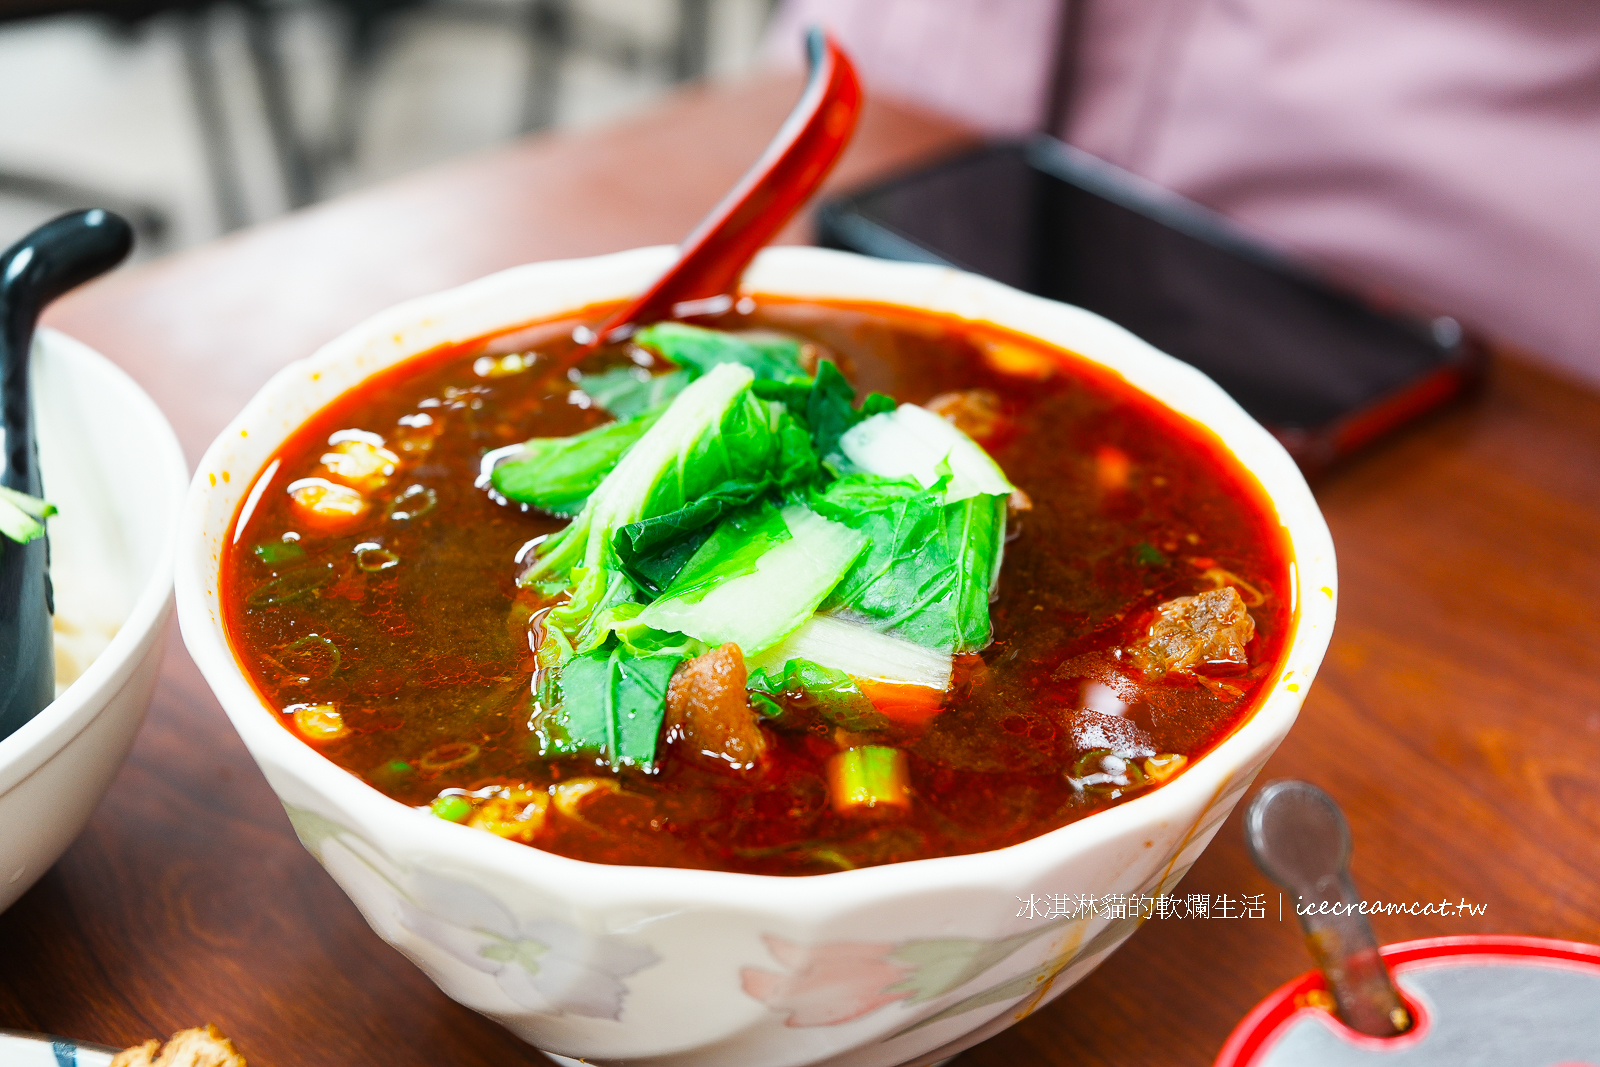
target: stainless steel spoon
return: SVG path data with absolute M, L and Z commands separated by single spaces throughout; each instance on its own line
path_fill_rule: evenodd
M 98 209 L 68 214 L 46 223 L 0 254 L 0 485 L 34 497 L 44 496 L 39 469 L 29 373 L 29 357 L 37 320 L 45 306 L 68 290 L 107 271 L 123 260 L 132 246 L 132 229 L 120 216 Z M 54 661 L 52 631 L 53 598 L 48 574 L 49 552 L 47 536 L 22 544 L 0 537 L 0 739 L 8 737 L 54 699 Z
M 1296 909 L 1309 949 L 1326 978 L 1341 1020 L 1355 1031 L 1374 1036 L 1394 1036 L 1410 1028 L 1411 1018 L 1379 955 L 1377 942 L 1366 918 L 1359 910 L 1360 901 L 1350 875 L 1351 835 L 1342 811 L 1327 793 L 1306 781 L 1284 780 L 1269 783 L 1258 794 L 1244 816 L 1247 844 L 1257 865 L 1266 875 L 1295 897 Z

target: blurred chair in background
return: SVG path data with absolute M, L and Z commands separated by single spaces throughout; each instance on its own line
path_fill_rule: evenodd
M 237 196 L 237 185 L 218 179 L 217 166 L 230 166 L 231 154 L 226 124 L 216 105 L 215 72 L 205 45 L 202 7 L 209 0 L 0 0 L 0 24 L 70 14 L 102 15 L 127 33 L 153 16 L 170 10 L 180 13 L 183 30 L 183 52 L 203 140 L 217 190 L 219 213 L 225 221 L 237 218 L 228 229 L 242 221 L 242 200 Z M 8 169 L 0 159 L 0 191 L 55 205 L 63 209 L 103 206 L 125 215 L 145 239 L 159 243 L 170 225 L 167 213 L 159 207 L 111 191 L 93 188 L 70 179 Z
M 674 0 L 676 29 L 664 44 L 644 40 L 629 27 L 590 12 L 574 0 L 313 0 L 334 12 L 343 26 L 340 80 L 327 140 L 318 145 L 295 125 L 291 87 L 285 75 L 282 20 L 294 11 L 293 0 L 242 0 L 248 17 L 250 45 L 291 208 L 304 206 L 326 195 L 330 174 L 351 162 L 358 148 L 361 124 L 377 70 L 400 19 L 412 14 L 502 25 L 524 38 L 529 60 L 521 107 L 520 132 L 542 131 L 556 123 L 561 94 L 560 79 L 562 63 L 573 54 L 588 54 L 629 72 L 652 67 L 673 83 L 696 80 L 707 72 L 711 0 Z
M 123 34 L 134 34 L 156 16 L 175 14 L 185 75 L 194 108 L 220 227 L 225 231 L 236 229 L 250 221 L 239 169 L 236 137 L 223 104 L 223 95 L 211 41 L 210 16 L 218 0 L 0 0 L 0 23 L 67 15 L 98 15 Z M 279 51 L 267 40 L 260 0 L 244 0 L 250 26 L 251 56 L 286 185 L 293 191 L 310 190 L 309 176 L 301 172 L 286 107 L 287 79 Z M 104 206 L 125 214 L 148 240 L 159 243 L 168 226 L 167 213 L 158 207 L 68 179 L 13 171 L 0 166 L 0 190 L 69 208 Z
M 489 67 L 476 70 L 475 92 L 505 95 L 456 98 L 416 125 L 425 128 L 411 144 L 427 145 L 427 124 L 437 133 L 483 106 L 506 117 L 478 136 L 502 137 L 596 114 L 596 70 L 614 98 L 624 101 L 707 73 L 714 20 L 733 12 L 747 29 L 763 22 L 772 0 L 0 0 L 0 24 L 87 14 L 121 38 L 175 42 L 170 83 L 192 107 L 192 117 L 147 109 L 139 113 L 184 138 L 191 127 L 201 152 L 192 163 L 171 163 L 210 191 L 218 229 L 233 230 L 277 209 L 306 206 L 375 173 L 395 173 L 393 127 L 396 104 L 414 85 L 451 86 L 426 71 L 446 55 L 458 64 L 488 40 L 502 40 Z M 74 177 L 27 173 L 0 155 L 0 195 L 62 208 L 106 205 L 136 220 L 149 246 L 162 231 L 189 230 L 191 240 L 210 229 L 191 198 L 157 206 L 114 191 L 120 170 L 71 162 L 31 167 Z M 47 121 L 54 97 L 71 98 L 71 60 L 59 69 L 64 85 L 23 83 L 28 113 L 45 116 L 45 138 L 55 136 Z M 410 151 L 407 166 L 472 146 L 473 136 L 438 138 L 438 151 Z M 124 142 L 121 159 L 140 150 Z

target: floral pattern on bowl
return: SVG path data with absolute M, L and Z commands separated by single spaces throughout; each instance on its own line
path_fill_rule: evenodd
M 917 1005 L 959 990 L 1046 935 L 1056 935 L 1056 945 L 1040 964 L 961 999 L 895 1033 L 896 1037 L 979 1008 L 1032 995 L 1037 1002 L 1047 995 L 1056 978 L 1080 958 L 1091 957 L 1120 943 L 1142 920 L 1136 915 L 1108 922 L 1085 942 L 1084 936 L 1093 920 L 1088 917 L 1058 918 L 1009 937 L 991 940 L 964 938 L 907 941 L 902 943 L 831 942 L 807 948 L 770 933 L 762 938 L 768 951 L 786 972 L 750 967 L 741 970 L 743 992 L 785 1016 L 784 1025 L 795 1028 L 831 1026 L 854 1020 L 891 1004 Z M 1158 880 L 1141 893 L 1164 883 Z
M 518 919 L 509 908 L 481 888 L 394 864 L 360 836 L 313 811 L 285 805 L 299 839 L 339 883 L 359 899 L 373 899 L 386 886 L 398 905 L 398 924 L 472 969 L 494 976 L 501 990 L 518 1006 L 537 1013 L 617 1020 L 627 992 L 623 979 L 660 961 L 650 948 L 615 939 L 591 936 L 554 918 Z M 352 888 L 377 879 L 383 886 L 367 885 L 364 893 Z
M 958 989 L 1016 952 L 1019 948 L 1061 927 L 1059 920 L 996 942 L 974 939 L 919 940 L 899 943 L 834 942 L 807 948 L 770 933 L 763 938 L 770 954 L 788 973 L 749 968 L 741 970 L 741 986 L 747 994 L 786 1016 L 784 1025 L 797 1028 L 835 1025 L 855 1019 L 900 1000 L 912 1006 Z

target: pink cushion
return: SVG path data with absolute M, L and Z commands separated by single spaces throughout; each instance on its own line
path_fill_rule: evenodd
M 1423 308 L 1452 314 L 1600 385 L 1600 16 L 1590 4 L 1545 0 L 1085 0 L 1083 61 L 1067 135 L 1086 149 L 1220 210 L 1259 233 Z M 798 55 L 797 27 L 816 18 L 835 27 L 862 67 L 869 89 L 918 100 L 996 132 L 1016 132 L 1042 122 L 1056 31 L 1057 0 L 789 0 L 772 29 L 770 55 Z

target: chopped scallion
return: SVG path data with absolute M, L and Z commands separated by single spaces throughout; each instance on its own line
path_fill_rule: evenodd
M 826 770 L 830 799 L 835 810 L 844 813 L 882 807 L 906 808 L 911 805 L 908 759 L 903 751 L 890 747 L 869 745 L 849 749 L 834 756 L 828 762 Z
M 58 510 L 46 501 L 0 485 L 0 534 L 16 543 L 25 544 L 43 535 L 45 531 L 44 520 L 56 514 Z
M 253 549 L 255 555 L 263 562 L 269 565 L 304 558 L 306 554 L 304 548 L 297 543 L 278 540 L 255 545 Z

